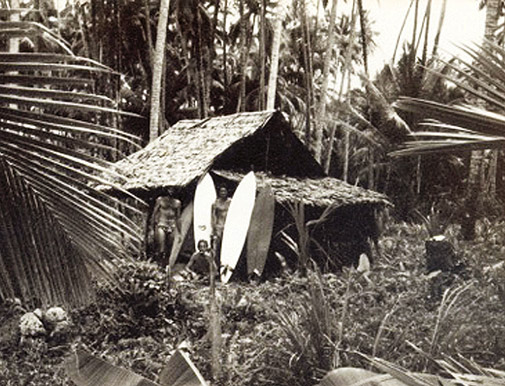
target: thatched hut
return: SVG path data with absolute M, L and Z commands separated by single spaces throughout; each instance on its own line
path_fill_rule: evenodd
M 192 199 L 198 178 L 210 171 L 217 183 L 223 182 L 233 189 L 246 172 L 254 170 L 260 187 L 267 183 L 272 186 L 277 204 L 272 252 L 282 250 L 281 231 L 286 231 L 296 239 L 296 229 L 292 226 L 293 219 L 289 212 L 290 205 L 304 204 L 307 221 L 318 217 L 328 206 L 334 209 L 324 224 L 317 227 L 313 235 L 318 241 L 320 252 L 314 255 L 325 255 L 328 261 L 335 261 L 338 265 L 348 263 L 366 249 L 366 239 L 377 237 L 374 213 L 388 203 L 387 197 L 379 193 L 350 185 L 340 180 L 326 176 L 319 164 L 293 132 L 282 113 L 273 111 L 242 113 L 200 120 L 184 120 L 179 122 L 143 149 L 116 163 L 114 170 L 127 178 L 121 187 L 150 202 L 162 193 L 178 197 L 185 205 Z

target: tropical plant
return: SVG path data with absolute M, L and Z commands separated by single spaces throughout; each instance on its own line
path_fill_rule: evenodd
M 325 252 L 313 236 L 314 229 L 328 220 L 329 215 L 336 209 L 332 206 L 327 207 L 318 218 L 306 221 L 306 210 L 303 202 L 296 202 L 294 203 L 286 203 L 286 207 L 293 219 L 294 224 L 297 234 L 296 242 L 286 231 L 287 229 L 281 231 L 282 238 L 288 247 L 296 256 L 296 265 L 304 275 L 310 267 L 312 252 L 312 247 L 318 247 L 324 254 Z
M 113 98 L 95 91 L 96 79 L 102 78 L 111 85 L 118 81 L 118 75 L 109 68 L 94 61 L 73 55 L 67 43 L 57 35 L 39 23 L 28 21 L 1 22 L 0 27 L 3 49 L 0 55 L 0 189 L 1 193 L 0 238 L 0 299 L 19 297 L 23 302 L 49 305 L 58 303 L 77 304 L 90 300 L 90 277 L 110 278 L 114 266 L 109 262 L 112 257 L 129 255 L 140 251 L 141 231 L 129 216 L 135 209 L 93 187 L 105 183 L 100 173 L 111 173 L 108 162 L 96 157 L 101 152 L 120 155 L 118 143 L 123 142 L 138 147 L 136 138 L 116 129 L 121 115 Z M 45 42 L 46 52 L 6 52 L 6 43 L 15 36 L 31 42 L 35 37 Z
M 107 386 L 135 386 L 139 385 L 150 386 L 169 386 L 177 384 L 183 386 L 206 386 L 207 384 L 192 362 L 187 354 L 179 350 L 174 352 L 161 372 L 156 383 L 129 370 L 117 367 L 101 359 L 90 354 L 83 350 L 78 350 L 71 356 L 66 365 L 67 373 L 73 382 L 78 386 L 96 385 Z
M 419 1 L 413 0 L 405 17 L 404 24 L 412 14 L 411 9 L 414 5 L 414 24 L 412 35 L 404 46 L 403 54 L 396 61 L 386 65 L 372 82 L 367 76 L 362 76 L 366 91 L 354 90 L 348 94 L 341 107 L 336 126 L 340 126 L 337 144 L 339 150 L 329 170 L 342 170 L 342 175 L 349 181 L 362 184 L 390 195 L 395 203 L 396 213 L 401 217 L 409 217 L 413 208 L 425 206 L 425 201 L 437 199 L 442 195 L 447 196 L 450 187 L 459 187 L 450 176 L 459 175 L 461 171 L 456 157 L 437 157 L 409 159 L 392 162 L 387 154 L 406 139 L 412 128 L 416 127 L 418 119 L 415 115 L 396 111 L 393 107 L 393 102 L 401 95 L 440 101 L 448 104 L 461 96 L 461 92 L 447 86 L 443 80 L 432 72 L 450 73 L 452 69 L 448 64 L 437 62 L 427 54 L 431 45 L 433 54 L 437 52 L 444 16 L 444 5 L 442 9 L 436 35 L 432 40 L 428 34 L 429 21 L 432 11 L 428 1 L 423 17 L 419 9 Z M 435 174 L 429 172 L 435 165 L 452 172 L 448 178 L 447 173 Z M 403 26 L 398 38 L 398 46 L 403 32 Z M 393 60 L 397 57 L 395 48 Z
M 402 148 L 392 153 L 397 156 L 446 152 L 464 151 L 479 149 L 499 148 L 503 147 L 505 128 L 505 119 L 502 113 L 505 109 L 505 66 L 502 59 L 505 54 L 505 50 L 496 44 L 488 41 L 481 45 L 473 47 L 462 47 L 462 51 L 469 55 L 471 59 L 467 61 L 460 59 L 462 66 L 458 67 L 453 64 L 449 64 L 459 77 L 436 73 L 441 77 L 451 82 L 465 91 L 477 101 L 487 104 L 491 109 L 473 106 L 469 104 L 451 105 L 414 98 L 400 98 L 395 105 L 397 109 L 414 113 L 421 117 L 431 119 L 422 123 L 422 127 L 435 130 L 428 130 L 411 134 L 412 141 L 405 142 Z
M 337 369 L 328 373 L 319 384 L 319 386 L 372 386 L 376 385 L 391 386 L 453 386 L 458 385 L 471 386 L 475 386 L 484 384 L 488 385 L 501 386 L 505 385 L 505 373 L 502 371 L 482 367 L 470 360 L 464 358 L 454 359 L 446 356 L 444 359 L 435 359 L 435 357 L 423 352 L 412 345 L 415 348 L 433 362 L 438 364 L 445 373 L 449 374 L 451 378 L 438 376 L 434 374 L 410 372 L 398 365 L 389 361 L 371 357 L 364 355 L 371 364 L 382 372 L 382 374 L 361 368 L 350 367 Z

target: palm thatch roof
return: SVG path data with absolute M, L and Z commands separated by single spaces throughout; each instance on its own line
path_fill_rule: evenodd
M 259 185 L 270 184 L 274 189 L 276 198 L 279 203 L 299 201 L 311 206 L 322 207 L 331 205 L 342 206 L 357 204 L 376 205 L 388 204 L 387 198 L 382 194 L 350 185 L 337 179 L 326 176 L 320 165 L 293 132 L 281 113 L 276 111 L 263 111 L 236 114 L 199 120 L 184 120 L 180 121 L 143 149 L 114 164 L 114 171 L 125 177 L 124 181 L 114 181 L 117 185 L 138 195 L 155 195 L 162 192 L 178 192 L 185 191 L 191 183 L 193 187 L 200 177 L 211 170 L 223 178 L 233 181 L 239 181 L 250 169 L 255 170 Z M 113 180 L 112 173 L 103 178 Z
M 272 111 L 261 111 L 236 114 L 199 120 L 181 120 L 143 149 L 114 164 L 114 171 L 125 177 L 126 182 L 117 181 L 111 174 L 105 176 L 105 180 L 111 180 L 127 190 L 139 193 L 161 188 L 166 189 L 184 187 L 202 175 L 213 166 L 217 166 L 221 169 L 248 170 L 252 167 L 256 170 L 267 170 L 276 174 L 285 174 L 303 176 L 323 176 L 324 174 L 320 166 L 292 131 L 280 112 Z
M 391 205 L 386 196 L 374 191 L 351 185 L 341 180 L 332 177 L 314 178 L 299 178 L 283 176 L 274 176 L 261 172 L 255 172 L 258 187 L 262 187 L 268 184 L 272 187 L 276 201 L 282 204 L 297 201 L 301 202 L 306 205 L 316 207 L 327 207 L 329 206 L 340 207 L 351 205 Z M 239 182 L 244 176 L 244 174 L 230 171 L 214 171 L 214 173 L 230 181 Z

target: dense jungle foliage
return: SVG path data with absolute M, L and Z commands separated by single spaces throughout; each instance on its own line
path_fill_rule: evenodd
M 475 361 L 482 366 L 505 370 L 503 358 L 505 328 L 503 274 L 504 265 L 498 265 L 504 253 L 505 223 L 479 222 L 476 241 L 459 241 L 459 227 L 449 227 L 446 236 L 455 243 L 457 254 L 466 267 L 459 275 L 427 274 L 424 241 L 429 235 L 424 227 L 403 223 L 391 224 L 379 242 L 384 254 L 366 278 L 352 267 L 338 274 L 310 273 L 306 278 L 292 273 L 264 283 L 234 283 L 217 287 L 222 310 L 223 364 L 222 378 L 214 384 L 255 385 L 315 385 L 330 369 L 347 366 L 370 368 L 362 354 L 376 356 L 396 363 L 412 371 L 443 373 L 433 360 L 417 351 L 415 346 L 436 359 L 451 357 Z M 98 284 L 96 303 L 70 311 L 72 326 L 68 334 L 58 339 L 47 336 L 22 340 L 18 326 L 19 318 L 26 310 L 22 304 L 4 303 L 0 310 L 0 383 L 4 385 L 35 384 L 70 385 L 62 365 L 73 346 L 79 344 L 112 363 L 133 370 L 154 381 L 173 349 L 183 345 L 206 379 L 211 379 L 208 312 L 209 306 L 208 285 L 204 282 L 181 282 L 170 285 L 166 276 L 151 262 L 119 265 L 115 289 Z

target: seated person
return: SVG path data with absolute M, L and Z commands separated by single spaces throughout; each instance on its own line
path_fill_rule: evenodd
M 199 275 L 203 276 L 207 276 L 211 271 L 215 273 L 217 270 L 216 264 L 215 264 L 212 251 L 209 247 L 207 240 L 200 240 L 198 243 L 198 249 L 191 257 L 185 269 L 188 271 L 191 271 Z

